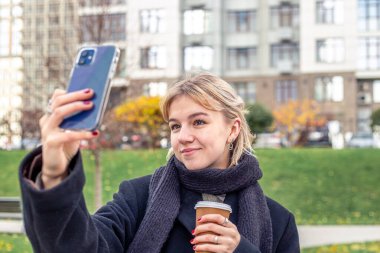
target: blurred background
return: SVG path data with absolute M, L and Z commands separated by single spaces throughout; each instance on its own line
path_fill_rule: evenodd
M 302 140 L 305 144 L 346 146 L 353 135 L 360 140 L 352 146 L 377 145 L 371 142 L 365 143 L 365 139 L 372 139 L 371 117 L 380 106 L 380 2 L 375 0 L 312 0 L 308 1 L 292 0 L 181 0 L 159 1 L 93 0 L 0 0 L 0 149 L 13 149 L 33 146 L 39 138 L 36 120 L 44 110 L 54 89 L 66 87 L 75 55 L 79 47 L 85 44 L 114 43 L 121 48 L 121 56 L 113 86 L 109 108 L 113 108 L 125 100 L 143 95 L 148 96 L 161 96 L 165 94 L 168 86 L 189 72 L 208 71 L 220 76 L 232 84 L 240 96 L 249 104 L 259 103 L 271 113 L 291 101 L 315 102 L 300 119 L 288 115 L 286 119 L 277 119 L 271 129 L 262 129 L 282 132 L 281 145 L 291 145 L 298 141 L 297 136 L 290 136 L 304 128 L 313 133 Z M 276 141 L 277 136 L 265 136 L 262 145 Z M 292 105 L 298 109 L 302 105 Z
M 380 0 L 137 0 L 0 0 L 0 150 L 0 159 L 9 173 L 3 173 L 0 189 L 0 197 L 19 196 L 19 189 L 14 189 L 18 163 L 27 150 L 37 146 L 40 138 L 38 120 L 43 113 L 55 88 L 65 89 L 77 50 L 84 45 L 113 43 L 121 49 L 121 55 L 112 86 L 111 95 L 101 130 L 102 134 L 96 142 L 83 143 L 83 150 L 87 149 L 89 168 L 94 168 L 94 193 L 90 191 L 89 196 L 96 195 L 93 210 L 111 197 L 121 179 L 136 176 L 131 168 L 114 182 L 110 174 L 102 175 L 101 171 L 110 171 L 108 156 L 113 157 L 121 149 L 128 154 L 138 154 L 134 159 L 141 159 L 155 151 L 157 167 L 164 162 L 164 152 L 170 145 L 168 130 L 160 115 L 158 107 L 159 101 L 172 83 L 192 73 L 206 71 L 216 74 L 230 83 L 247 104 L 247 119 L 252 130 L 256 135 L 255 146 L 268 180 L 263 182 L 265 190 L 297 215 L 299 224 L 380 224 L 380 215 L 377 209 L 380 193 L 373 180 L 380 179 L 378 168 L 380 141 Z M 352 248 L 317 249 L 309 252 L 356 252 L 354 248 L 363 247 L 369 250 L 357 252 L 380 252 L 380 242 L 369 246 L 360 244 Z M 302 195 L 308 206 L 303 209 L 291 180 L 305 183 L 299 190 L 312 186 L 308 195 Z M 330 195 L 331 191 L 310 193 L 326 183 L 342 190 Z M 4 245 L 12 245 L 14 237 L 2 237 L 0 233 L 0 252 L 7 252 Z M 321 194 L 328 198 L 316 213 L 307 209 L 320 200 Z M 343 204 L 331 216 L 329 204 L 336 203 L 339 198 Z M 345 192 L 351 196 L 361 192 L 363 197 L 343 199 Z M 295 168 L 315 168 L 314 172 Z M 370 188 L 361 191 L 363 185 Z M 142 174 L 151 172 L 153 167 Z M 102 193 L 108 197 L 102 199 Z

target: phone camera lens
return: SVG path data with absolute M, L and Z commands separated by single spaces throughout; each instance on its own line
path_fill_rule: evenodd
M 88 54 L 88 50 L 83 50 L 85 51 L 82 51 L 81 55 L 82 57 L 86 57 Z

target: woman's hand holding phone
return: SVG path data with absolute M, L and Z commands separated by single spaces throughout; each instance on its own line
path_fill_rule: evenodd
M 43 166 L 42 169 L 42 179 L 45 189 L 49 189 L 59 184 L 68 174 L 67 168 L 69 163 L 79 149 L 81 140 L 90 140 L 96 138 L 100 132 L 96 131 L 74 131 L 64 130 L 59 127 L 64 118 L 78 112 L 91 109 L 94 104 L 89 100 L 94 96 L 94 92 L 91 88 L 68 93 L 63 90 L 55 90 L 50 103 L 49 113 L 45 114 L 39 121 L 41 133 L 42 151 Z

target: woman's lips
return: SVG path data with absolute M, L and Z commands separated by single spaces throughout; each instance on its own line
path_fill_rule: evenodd
M 185 148 L 187 149 L 182 149 L 181 152 L 183 155 L 188 156 L 193 154 L 198 150 L 200 149 L 198 148 Z

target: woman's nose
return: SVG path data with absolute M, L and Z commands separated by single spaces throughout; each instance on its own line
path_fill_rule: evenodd
M 189 128 L 185 127 L 181 127 L 178 138 L 179 143 L 180 142 L 192 142 L 194 140 L 194 136 L 192 132 Z

